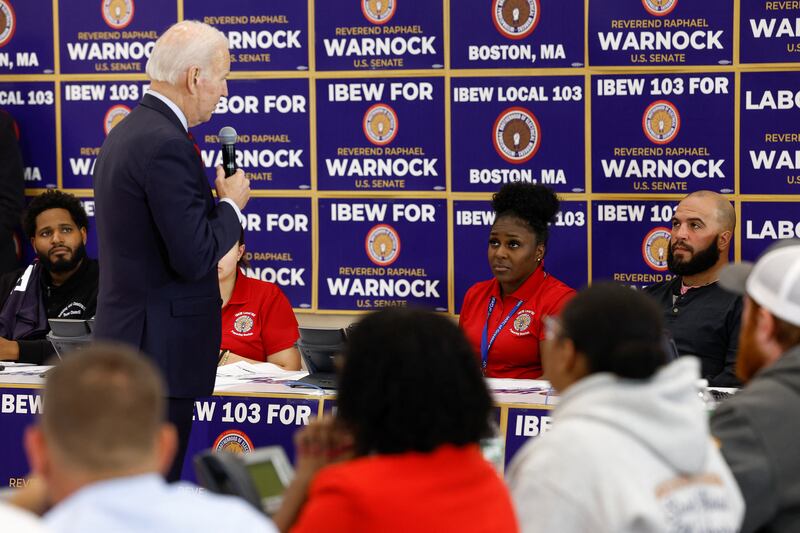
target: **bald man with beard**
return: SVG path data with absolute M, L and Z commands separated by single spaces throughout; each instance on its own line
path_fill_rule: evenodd
M 700 359 L 702 367 L 701 374 L 711 386 L 726 387 L 737 387 L 741 385 L 735 374 L 735 366 L 742 306 L 741 297 L 724 290 L 718 283 L 720 270 L 727 264 L 736 222 L 734 207 L 723 195 L 710 191 L 698 191 L 688 195 L 679 203 L 672 220 L 671 238 L 668 253 L 668 269 L 675 276 L 670 280 L 649 286 L 644 290 L 655 298 L 663 309 L 666 323 L 681 355 L 694 355 Z

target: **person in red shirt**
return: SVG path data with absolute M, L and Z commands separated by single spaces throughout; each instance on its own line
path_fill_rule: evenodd
M 518 182 L 505 185 L 493 196 L 492 207 L 496 215 L 489 237 L 488 261 L 495 278 L 474 284 L 467 292 L 462 305 L 459 324 L 480 358 L 484 376 L 498 378 L 540 379 L 543 373 L 540 355 L 540 343 L 543 339 L 542 319 L 549 315 L 557 315 L 567 300 L 573 296 L 575 291 L 546 272 L 543 261 L 548 239 L 548 223 L 552 222 L 559 208 L 559 201 L 553 191 L 544 186 Z
M 218 274 L 222 307 L 222 335 L 219 364 L 223 365 L 241 361 L 269 362 L 288 370 L 300 370 L 300 355 L 295 345 L 298 338 L 298 324 L 289 301 L 277 285 L 248 277 L 244 273 L 245 264 L 243 257 L 245 249 L 243 231 L 239 240 L 218 263 Z
M 458 531 L 464 533 L 513 533 L 519 531 L 508 491 L 494 468 L 481 455 L 479 440 L 490 435 L 491 398 L 467 340 L 450 319 L 421 310 L 389 309 L 367 315 L 349 334 L 340 373 L 336 417 L 316 420 L 295 435 L 297 456 L 295 477 L 285 493 L 283 504 L 273 518 L 280 531 L 344 533 L 374 532 L 389 533 Z

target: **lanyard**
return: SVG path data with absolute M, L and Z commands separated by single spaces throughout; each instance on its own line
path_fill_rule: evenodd
M 512 316 L 513 316 L 523 303 L 523 300 L 519 300 L 507 316 L 501 322 L 492 335 L 490 339 L 488 339 L 488 323 L 496 303 L 496 299 L 493 295 L 489 301 L 486 320 L 483 330 L 481 342 L 481 368 L 484 375 L 488 361 L 488 354 L 496 338 Z

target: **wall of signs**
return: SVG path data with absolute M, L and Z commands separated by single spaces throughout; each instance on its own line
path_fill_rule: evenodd
M 692 190 L 707 189 L 726 194 L 735 205 L 739 219 L 732 258 L 753 258 L 772 240 L 800 235 L 800 71 L 800 9 L 797 2 L 750 0 L 315 0 L 288 2 L 271 0 L 0 0 L 0 106 L 18 120 L 29 197 L 54 186 L 77 193 L 92 215 L 92 169 L 104 137 L 137 103 L 148 86 L 144 69 L 157 37 L 175 20 L 199 19 L 215 26 L 228 36 L 233 63 L 229 91 L 211 121 L 194 129 L 210 179 L 221 158 L 216 134 L 222 126 L 231 125 L 240 133 L 238 164 L 250 177 L 255 196 L 247 207 L 249 274 L 281 285 L 298 312 L 347 314 L 386 306 L 415 305 L 457 314 L 468 286 L 491 275 L 485 257 L 487 231 L 494 218 L 488 200 L 502 184 L 517 180 L 547 184 L 562 196 L 562 208 L 553 225 L 546 263 L 552 274 L 577 287 L 597 279 L 613 279 L 639 286 L 666 279 L 667 229 L 676 200 Z

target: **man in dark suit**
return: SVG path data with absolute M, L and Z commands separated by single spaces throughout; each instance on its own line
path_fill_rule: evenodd
M 216 189 L 220 202 L 215 205 L 199 151 L 187 129 L 209 120 L 221 96 L 227 95 L 226 78 L 231 67 L 227 41 L 220 31 L 196 21 L 183 21 L 172 26 L 157 40 L 146 69 L 152 84 L 138 106 L 110 132 L 102 147 L 94 172 L 97 228 L 101 266 L 95 337 L 129 343 L 151 357 L 163 373 L 168 385 L 168 412 L 179 433 L 179 450 L 168 479 L 179 479 L 191 425 L 194 398 L 212 394 L 221 335 L 221 305 L 217 276 L 217 261 L 236 243 L 242 228 L 242 211 L 250 196 L 249 182 L 241 170 L 226 179 L 220 166 L 217 170 Z

